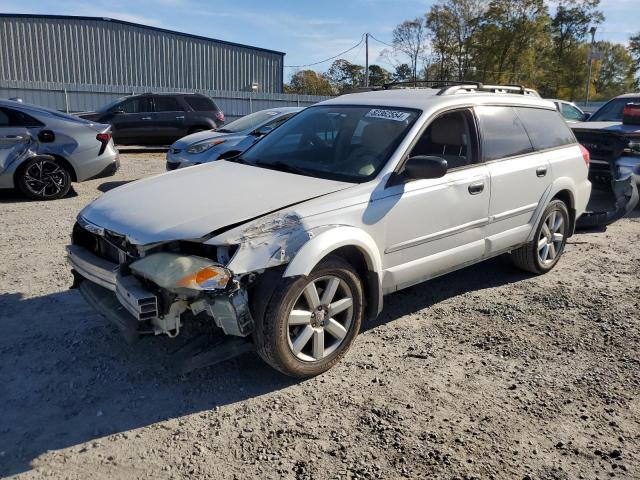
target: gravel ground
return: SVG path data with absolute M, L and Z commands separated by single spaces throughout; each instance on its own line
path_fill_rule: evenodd
M 547 276 L 533 277 L 516 271 L 501 257 L 389 296 L 380 319 L 367 325 L 345 360 L 330 372 L 308 381 L 295 381 L 275 373 L 253 354 L 185 375 L 177 374 L 170 361 L 178 341 L 162 337 L 149 338 L 131 347 L 69 287 L 71 279 L 63 254 L 76 213 L 87 203 L 111 187 L 164 170 L 163 154 L 124 154 L 122 170 L 111 178 L 75 185 L 75 195 L 51 203 L 27 202 L 13 192 L 0 194 L 0 475 L 22 478 L 301 478 L 640 478 L 640 211 L 601 232 L 573 236 L 558 267 Z

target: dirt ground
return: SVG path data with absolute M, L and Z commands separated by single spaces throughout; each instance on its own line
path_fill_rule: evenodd
M 359 478 L 640 478 L 640 211 L 604 231 L 573 236 L 558 267 L 547 276 L 535 277 L 516 272 L 504 256 L 387 297 L 384 313 L 373 323 L 368 323 L 345 360 L 330 372 L 308 381 L 295 381 L 273 372 L 253 352 L 223 364 L 180 376 L 170 363 L 178 341 L 162 337 L 144 339 L 135 348 L 125 344 L 116 330 L 86 305 L 78 292 L 68 290 L 72 280 L 63 255 L 76 214 L 94 197 L 125 182 L 163 171 L 163 154 L 124 154 L 122 168 L 114 177 L 75 185 L 75 195 L 53 203 L 28 202 L 10 191 L 0 195 L 0 475 L 21 478 L 216 478 L 227 479 L 266 478 L 308 479 Z

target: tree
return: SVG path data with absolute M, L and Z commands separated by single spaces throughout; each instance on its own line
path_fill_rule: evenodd
M 328 96 L 334 94 L 331 84 L 323 74 L 319 74 L 312 70 L 303 70 L 295 73 L 292 77 L 288 85 L 285 85 L 285 93 L 293 93 L 311 95 L 319 95 Z
M 327 73 L 327 77 L 334 89 L 340 93 L 356 88 L 364 84 L 364 66 L 353 64 L 345 59 L 339 59 L 334 61 Z
M 634 65 L 636 73 L 640 70 L 640 31 L 638 33 L 631 37 L 629 43 L 629 52 L 632 57 L 634 61 Z M 640 82 L 640 78 L 637 78 L 636 87 Z
M 634 90 L 636 86 L 635 72 L 636 72 L 634 59 L 629 50 L 622 45 L 605 41 L 597 42 L 597 48 L 602 56 L 601 60 L 597 61 L 594 70 L 596 73 L 593 83 L 597 97 L 607 99 Z
M 432 49 L 439 65 L 439 80 L 453 78 L 460 80 L 467 78 L 473 66 L 474 56 L 480 47 L 477 36 L 487 7 L 487 0 L 440 0 L 426 13 L 426 24 L 432 44 Z M 425 70 L 431 70 L 428 65 Z
M 403 63 L 396 66 L 395 71 L 393 75 L 393 81 L 398 82 L 408 81 L 412 79 L 412 69 L 407 63 Z
M 378 65 L 373 64 L 369 66 L 369 81 L 370 85 L 375 86 L 379 86 L 391 82 L 392 78 L 392 74 L 388 71 Z
M 582 63 L 586 62 L 586 58 L 575 56 L 579 46 L 585 41 L 591 27 L 595 27 L 604 20 L 604 15 L 597 9 L 601 0 L 559 0 L 555 14 L 551 20 L 551 33 L 553 41 L 553 47 L 551 55 L 552 63 L 549 69 L 553 86 L 551 94 L 556 97 L 561 88 L 568 88 L 572 97 L 576 94 L 576 90 L 581 89 L 584 84 L 585 78 L 575 74 L 577 70 L 581 70 Z
M 405 21 L 393 29 L 393 38 L 392 42 L 395 52 L 401 52 L 410 58 L 410 66 L 413 80 L 417 80 L 417 73 L 418 63 L 420 58 L 426 50 L 427 46 L 427 31 L 423 17 L 418 17 L 413 20 Z

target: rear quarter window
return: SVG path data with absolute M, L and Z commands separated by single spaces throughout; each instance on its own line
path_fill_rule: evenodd
M 535 149 L 540 150 L 559 147 L 575 143 L 576 141 L 575 137 L 562 116 L 557 110 L 551 110 L 536 108 L 515 107 L 515 109 Z
M 195 111 L 217 111 L 218 109 L 217 105 L 211 99 L 206 97 L 192 96 L 184 96 L 184 101 Z
M 533 148 L 532 144 L 522 122 L 512 106 L 480 106 L 475 108 L 479 121 L 482 139 L 482 155 L 483 161 L 488 161 L 520 155 L 532 152 Z

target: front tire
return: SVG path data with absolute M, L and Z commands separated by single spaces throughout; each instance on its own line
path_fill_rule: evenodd
M 62 198 L 69 192 L 71 185 L 71 177 L 70 173 L 65 166 L 52 157 L 47 155 L 39 155 L 28 160 L 20 169 L 16 177 L 16 183 L 19 189 L 28 197 L 35 200 L 52 200 Z
M 570 219 L 567 207 L 562 200 L 552 200 L 543 213 L 532 241 L 512 252 L 511 256 L 515 265 L 522 270 L 537 274 L 544 274 L 553 269 L 559 260 L 564 250 L 570 229 Z
M 306 378 L 318 375 L 333 367 L 345 355 L 359 332 L 364 313 L 364 298 L 362 284 L 356 272 L 351 265 L 339 257 L 330 256 L 319 264 L 309 276 L 282 279 L 268 305 L 263 320 L 257 322 L 254 338 L 259 355 L 271 366 L 287 375 L 298 378 Z

